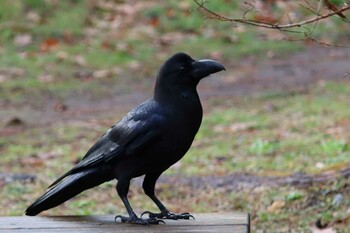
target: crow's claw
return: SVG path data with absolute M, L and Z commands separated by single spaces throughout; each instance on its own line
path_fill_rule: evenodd
M 152 219 L 168 219 L 175 220 L 184 219 L 188 220 L 191 219 L 195 220 L 194 216 L 189 213 L 185 213 L 177 214 L 169 212 L 153 213 L 149 211 L 146 211 L 142 213 L 141 217 L 146 214 L 148 214 L 149 218 Z
M 115 218 L 116 223 L 119 218 L 123 223 L 125 222 L 133 224 L 144 225 L 156 225 L 160 223 L 166 224 L 165 223 L 164 221 L 153 218 L 145 219 L 140 218 L 136 217 L 126 217 L 121 215 L 117 215 Z
M 185 212 L 187 213 L 183 213 L 179 214 L 183 219 L 191 219 L 195 220 L 195 218 L 192 214 Z
M 124 222 L 126 219 L 124 218 L 127 218 L 121 215 L 117 215 L 117 217 L 116 215 L 114 220 L 116 223 L 119 217 L 121 220 L 121 222 Z M 124 221 L 123 221 L 123 220 L 124 220 Z
M 148 214 L 150 218 L 152 217 L 150 217 L 153 213 L 149 211 L 145 211 L 141 214 L 141 218 L 144 216 L 142 215 Z

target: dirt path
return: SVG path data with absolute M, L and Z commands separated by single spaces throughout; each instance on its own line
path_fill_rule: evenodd
M 225 96 L 229 97 L 254 95 L 263 92 L 269 91 L 274 92 L 284 91 L 288 92 L 293 91 L 302 91 L 319 82 L 333 80 L 342 80 L 346 79 L 350 80 L 350 48 L 333 48 L 309 47 L 304 50 L 288 56 L 278 57 L 261 61 L 254 59 L 247 59 L 237 63 L 233 63 L 228 69 L 228 73 L 219 79 L 208 79 L 204 80 L 204 88 L 200 92 L 202 96 Z
M 173 176 L 163 176 L 159 178 L 159 183 L 173 184 L 175 186 L 187 186 L 193 189 L 216 188 L 224 188 L 229 191 L 236 191 L 242 189 L 250 189 L 263 186 L 267 187 L 284 186 L 308 187 L 314 185 L 334 181 L 340 178 L 344 178 L 346 179 L 350 177 L 350 167 L 346 167 L 338 171 L 335 170 L 313 175 L 302 173 L 297 173 L 286 176 L 264 176 L 242 173 L 234 173 L 223 176 L 197 176 L 193 177 Z
M 199 92 L 204 104 L 207 104 L 207 99 L 216 98 L 234 98 L 242 96 L 250 96 L 265 92 L 304 92 L 309 87 L 325 80 L 342 80 L 346 79 L 350 80 L 350 48 L 332 48 L 310 47 L 302 51 L 288 56 L 265 59 L 247 58 L 237 62 L 237 61 L 226 62 L 227 72 L 219 74 L 219 77 L 205 78 L 199 86 Z M 147 90 L 143 87 L 135 85 L 133 93 L 121 94 L 117 94 L 113 96 L 103 96 L 96 99 L 90 96 L 80 95 L 64 100 L 64 105 L 67 106 L 67 110 L 62 112 L 55 111 L 55 100 L 49 100 L 40 108 L 33 108 L 30 106 L 26 106 L 20 109 L 8 107 L 3 109 L 0 113 L 0 121 L 7 121 L 12 118 L 16 117 L 25 119 L 27 125 L 46 125 L 51 123 L 73 121 L 88 121 L 92 119 L 102 119 L 108 117 L 114 117 L 118 118 L 124 114 L 133 107 L 151 96 L 152 90 Z M 40 117 L 40 122 L 36 121 Z M 153 84 L 147 86 L 153 86 Z

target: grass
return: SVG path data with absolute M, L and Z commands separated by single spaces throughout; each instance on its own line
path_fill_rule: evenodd
M 112 10 L 99 8 L 99 6 L 90 5 L 83 1 L 68 1 L 58 4 L 42 1 L 9 1 L 5 0 L 0 11 L 0 40 L 2 47 L 0 61 L 3 67 L 13 67 L 21 69 L 25 72 L 19 77 L 10 77 L 4 82 L 5 86 L 0 96 L 8 101 L 18 103 L 35 89 L 38 93 L 48 91 L 51 96 L 61 98 L 68 97 L 62 93 L 81 89 L 81 81 L 74 76 L 80 72 L 88 74 L 98 70 L 104 70 L 111 71 L 113 77 L 120 75 L 121 77 L 130 76 L 129 84 L 139 82 L 141 77 L 150 77 L 155 75 L 154 71 L 159 63 L 165 59 L 163 51 L 170 51 L 166 54 L 184 50 L 196 57 L 204 57 L 222 51 L 221 56 L 225 59 L 242 56 L 263 54 L 269 51 L 280 53 L 296 50 L 299 46 L 285 41 L 272 42 L 264 39 L 261 34 L 253 30 L 248 30 L 241 32 L 235 32 L 230 24 L 219 24 L 213 21 L 204 21 L 202 16 L 194 10 L 195 6 L 192 1 L 171 1 L 148 5 L 135 17 L 131 16 L 133 23 L 120 26 L 122 31 L 118 34 L 118 30 L 110 29 L 108 18 L 116 17 Z M 85 92 L 96 93 L 96 85 L 103 85 L 103 79 L 87 77 L 88 82 L 92 85 L 84 85 Z M 175 32 L 181 32 L 179 37 L 164 44 L 158 42 L 165 35 Z M 213 4 L 213 8 L 226 12 L 237 11 L 237 6 L 233 4 L 228 8 L 221 4 Z M 30 40 L 23 45 L 15 45 L 14 41 L 24 35 L 29 36 Z M 135 63 L 144 65 L 136 73 L 134 70 L 128 71 Z M 150 20 L 156 16 L 158 25 L 151 25 Z M 42 77 L 49 74 L 49 78 L 43 82 Z M 34 96 L 32 102 L 38 101 L 39 97 Z M 113 73 L 116 68 L 124 72 Z M 18 90 L 13 98 L 12 94 L 14 89 Z M 130 27 L 134 30 L 126 30 L 122 27 Z M 106 24 L 101 25 L 103 19 Z
M 346 83 L 327 83 L 326 85 L 317 87 L 302 95 L 286 95 L 282 98 L 278 95 L 265 95 L 246 98 L 236 101 L 235 107 L 229 107 L 232 102 L 223 102 L 205 115 L 203 123 L 192 148 L 179 164 L 166 172 L 167 175 L 222 175 L 237 172 L 245 172 L 263 175 L 282 176 L 297 172 L 317 174 L 343 167 L 348 165 L 350 154 L 347 141 L 350 136 L 346 129 L 350 127 L 347 117 L 350 113 L 347 107 L 350 90 Z M 212 190 L 190 189 L 186 187 L 175 187 L 165 184 L 159 185 L 160 195 L 173 211 L 180 211 L 185 208 L 193 212 L 238 211 L 252 211 L 254 223 L 260 228 L 271 229 L 271 225 L 285 223 L 287 229 L 304 230 L 318 219 L 325 223 L 334 224 L 346 218 L 345 203 L 350 192 L 347 187 L 348 180 L 339 180 L 326 185 L 309 187 L 305 189 L 289 187 L 262 188 L 251 191 L 246 195 L 244 190 L 234 193 L 221 189 Z M 1 200 L 3 206 L 12 206 L 2 210 L 1 215 L 20 215 L 27 204 L 37 196 L 57 177 L 72 166 L 77 159 L 81 157 L 92 143 L 110 124 L 105 123 L 92 132 L 88 127 L 65 123 L 65 124 L 49 126 L 44 129 L 26 129 L 23 134 L 10 136 L 1 140 L 2 166 L 3 172 L 25 172 L 39 174 L 39 181 L 34 184 L 13 182 L 4 186 L 1 191 L 3 196 L 10 197 Z M 57 208 L 50 210 L 47 214 L 113 214 L 123 212 L 124 208 L 115 194 L 114 181 L 86 192 Z M 138 212 L 148 209 L 155 210 L 154 206 L 143 193 L 140 187 L 132 185 L 130 194 L 133 205 Z M 343 195 L 340 201 L 344 204 L 339 205 L 334 201 L 337 194 Z M 271 207 L 275 201 L 282 203 L 282 207 Z M 331 131 L 340 126 L 344 131 Z M 266 105 L 275 107 L 266 109 Z
M 347 106 L 349 89 L 346 85 L 333 83 L 325 86 L 316 88 L 309 93 L 302 95 L 271 98 L 250 98 L 242 100 L 239 104 L 232 107 L 226 106 L 213 110 L 210 115 L 204 118 L 203 125 L 197 136 L 195 146 L 184 159 L 181 168 L 177 167 L 177 172 L 192 175 L 196 174 L 207 175 L 219 173 L 241 172 L 276 173 L 294 172 L 319 173 L 337 164 L 348 164 L 350 153 L 348 146 L 348 139 L 350 135 L 345 131 L 349 125 L 348 116 L 350 112 Z M 212 165 L 212 160 L 220 161 L 217 165 Z M 344 131 L 336 133 L 340 126 Z M 267 110 L 265 106 L 275 106 Z M 197 164 L 195 167 L 186 164 Z M 319 162 L 319 167 L 314 165 Z

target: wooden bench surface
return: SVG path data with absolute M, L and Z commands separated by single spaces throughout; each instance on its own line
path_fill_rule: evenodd
M 9 233 L 19 232 L 38 233 L 68 232 L 99 233 L 105 233 L 109 232 L 118 233 L 140 232 L 144 233 L 155 232 L 164 232 L 168 233 L 177 232 L 209 232 L 222 233 L 226 232 L 243 233 L 249 233 L 249 215 L 241 213 L 227 213 L 223 214 L 211 213 L 194 214 L 196 220 L 180 220 L 176 221 L 172 220 L 165 220 L 166 224 L 146 226 L 142 226 L 124 223 L 114 222 L 114 216 L 56 216 L 44 217 L 40 216 L 32 217 L 25 216 L 9 217 L 5 216 L 0 218 L 0 233 L 8 232 Z

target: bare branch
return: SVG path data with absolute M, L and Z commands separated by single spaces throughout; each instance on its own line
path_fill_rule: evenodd
M 324 3 L 331 11 L 336 12 L 338 10 L 337 6 L 332 3 L 328 0 L 324 0 L 319 2 L 324 2 Z M 340 12 L 336 14 L 344 20 L 344 21 L 349 22 L 346 17 L 345 15 Z
M 193 0 L 198 6 L 199 11 L 207 18 L 212 19 L 216 19 L 222 21 L 229 22 L 233 22 L 245 24 L 269 29 L 273 29 L 283 31 L 290 31 L 289 29 L 294 28 L 300 28 L 301 26 L 310 24 L 330 17 L 336 15 L 343 15 L 342 13 L 346 11 L 350 10 L 350 5 L 346 5 L 341 8 L 335 10 L 328 14 L 322 15 L 318 15 L 310 19 L 298 22 L 285 24 L 278 24 L 255 20 L 243 18 L 230 18 L 217 13 L 209 9 L 205 6 L 204 1 L 197 0 Z

